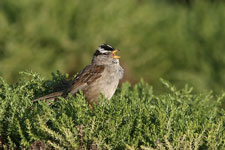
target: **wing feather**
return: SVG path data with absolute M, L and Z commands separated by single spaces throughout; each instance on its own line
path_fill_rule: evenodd
M 70 93 L 74 95 L 75 94 L 80 90 L 84 89 L 87 86 L 91 84 L 102 76 L 102 72 L 104 71 L 105 67 L 104 65 L 89 65 L 87 66 L 79 73 L 78 74 L 73 81 L 71 86 L 67 91 L 67 93 Z

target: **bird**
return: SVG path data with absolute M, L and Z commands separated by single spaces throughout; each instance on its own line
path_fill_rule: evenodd
M 66 89 L 53 93 L 47 95 L 36 99 L 34 101 L 44 100 L 49 101 L 54 100 L 59 98 L 57 97 L 67 97 L 69 93 L 70 94 L 74 96 L 81 91 L 83 94 L 88 103 L 90 108 L 92 108 L 93 103 L 98 104 L 99 102 L 100 95 L 103 95 L 105 98 L 110 100 L 114 94 L 118 86 L 119 82 L 123 77 L 124 73 L 124 69 L 120 66 L 120 56 L 117 55 L 117 52 L 121 50 L 114 48 L 108 44 L 103 43 L 105 44 L 100 44 L 97 49 L 93 55 L 91 63 L 88 65 L 78 73 Z

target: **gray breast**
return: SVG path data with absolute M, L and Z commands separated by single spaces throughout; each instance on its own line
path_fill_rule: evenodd
M 109 66 L 106 67 L 104 74 L 102 78 L 101 80 L 100 78 L 101 82 L 100 80 L 102 87 L 101 85 L 100 92 L 106 97 L 104 98 L 110 99 L 111 99 L 111 98 L 114 94 L 116 90 L 119 83 L 119 80 L 122 79 L 124 72 L 123 68 L 118 64 L 117 65 Z
M 119 70 L 118 68 L 119 72 L 119 79 L 122 79 L 124 74 L 124 70 L 119 64 Z

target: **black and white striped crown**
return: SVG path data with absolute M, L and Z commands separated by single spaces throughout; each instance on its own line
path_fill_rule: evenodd
M 98 51 L 101 53 L 108 53 L 113 51 L 114 50 L 115 50 L 113 47 L 108 44 L 101 44 L 100 46 L 99 44 Z

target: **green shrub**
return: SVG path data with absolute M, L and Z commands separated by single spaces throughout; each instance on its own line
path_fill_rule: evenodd
M 32 99 L 57 90 L 57 87 L 66 76 L 59 73 L 53 74 L 53 79 L 48 81 L 34 73 L 25 72 L 20 80 L 15 84 L 9 86 L 1 77 L 0 86 L 0 146 L 6 149 L 27 148 L 44 147 L 50 149 L 76 149 L 80 148 L 89 149 L 93 149 L 97 147 L 99 149 L 142 149 L 146 150 L 155 149 L 221 149 L 225 148 L 225 111 L 219 107 L 224 99 L 225 94 L 215 97 L 210 93 L 206 95 L 202 94 L 192 94 L 192 88 L 187 86 L 179 90 L 166 81 L 162 80 L 162 82 L 168 90 L 168 91 L 160 95 L 153 95 L 153 87 L 142 81 L 131 87 L 129 83 L 125 83 L 117 91 L 111 100 L 94 107 L 93 111 L 90 110 L 81 92 L 76 98 L 69 95 L 67 99 L 61 98 L 50 106 L 45 102 L 32 103 Z

